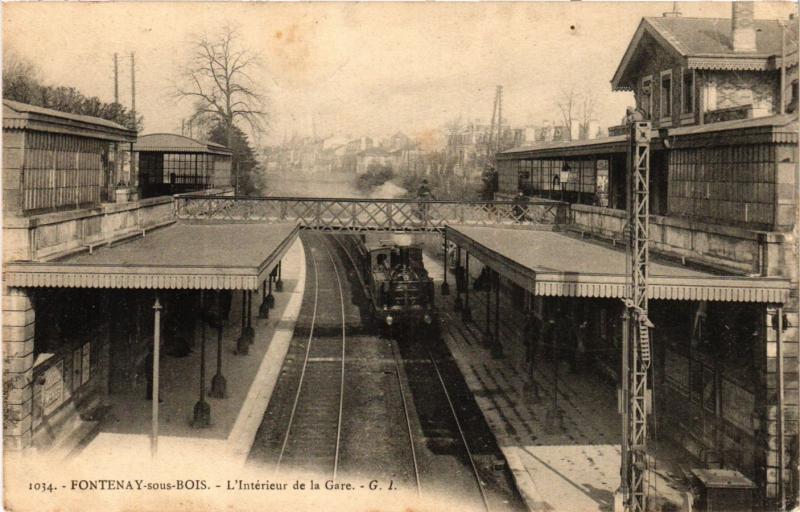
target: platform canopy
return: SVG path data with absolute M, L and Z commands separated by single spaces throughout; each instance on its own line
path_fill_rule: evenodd
M 295 223 L 261 224 L 249 223 L 208 224 L 177 223 L 112 247 L 104 247 L 52 262 L 17 262 L 6 264 L 4 274 L 7 286 L 24 287 L 130 288 L 139 289 L 228 289 L 255 290 L 275 267 L 297 236 L 300 226 Z
M 567 234 L 553 231 L 514 229 L 496 229 L 455 225 L 446 227 L 447 237 L 499 273 L 535 295 L 544 296 L 555 296 L 611 298 L 624 298 L 626 294 L 626 256 L 624 251 Z M 657 259 L 651 253 L 648 291 L 650 299 L 729 301 L 775 303 L 787 302 L 790 290 L 790 282 L 782 278 L 752 277 L 733 275 L 720 275 L 687 267 L 670 261 Z

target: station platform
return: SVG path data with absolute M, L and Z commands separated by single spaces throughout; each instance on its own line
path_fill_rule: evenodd
M 258 318 L 257 309 L 261 302 L 259 294 L 254 294 L 253 315 L 255 338 L 247 356 L 233 354 L 242 329 L 237 314 L 241 309 L 241 293 L 234 293 L 230 317 L 223 332 L 223 374 L 227 381 L 227 397 L 223 399 L 205 397 L 211 408 L 211 425 L 205 428 L 194 428 L 191 424 L 193 408 L 199 397 L 199 381 L 200 351 L 197 345 L 201 335 L 196 335 L 196 346 L 186 358 L 162 357 L 161 369 L 159 445 L 158 458 L 168 461 L 177 456 L 186 457 L 194 454 L 238 464 L 244 464 L 268 403 L 291 339 L 302 301 L 306 274 L 304 248 L 298 237 L 287 251 L 282 266 L 283 291 L 275 294 L 275 306 L 268 319 Z M 114 466 L 114 461 L 150 453 L 151 412 L 152 402 L 145 399 L 145 380 L 139 378 L 130 391 L 104 397 L 109 410 L 99 427 L 99 432 L 74 456 L 73 460 L 91 460 L 94 464 Z M 206 382 L 208 386 L 216 370 L 216 330 L 208 329 L 206 335 Z
M 530 379 L 521 338 L 523 319 L 512 307 L 508 298 L 501 299 L 501 325 L 500 334 L 504 356 L 496 359 L 483 343 L 485 319 L 485 292 L 470 292 L 472 321 L 464 323 L 454 309 L 455 277 L 450 273 L 451 296 L 442 296 L 439 292 L 444 270 L 440 260 L 426 257 L 426 267 L 437 282 L 437 300 L 442 322 L 442 335 L 486 420 L 494 434 L 529 510 L 536 511 L 613 511 L 614 493 L 620 482 L 620 444 L 621 428 L 614 387 L 592 372 L 570 373 L 567 363 L 561 362 L 557 405 L 562 417 L 561 425 L 554 429 L 548 428 L 548 411 L 552 409 L 554 393 L 553 361 L 540 358 Z M 683 477 L 690 467 L 698 467 L 680 447 L 664 443 L 649 442 L 651 471 L 649 484 L 653 510 L 665 511 L 685 510 Z

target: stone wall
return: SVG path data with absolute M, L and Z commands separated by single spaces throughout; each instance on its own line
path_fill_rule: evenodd
M 786 235 L 779 233 L 771 233 L 693 221 L 674 217 L 651 216 L 650 226 L 651 234 L 651 251 L 686 262 L 714 268 L 724 271 L 771 276 L 785 276 L 789 255 Z M 583 205 L 570 205 L 571 222 L 568 229 L 593 237 L 609 240 L 624 246 L 623 232 L 626 222 L 626 212 L 619 210 Z
M 31 444 L 32 418 L 32 393 L 35 314 L 30 298 L 24 290 L 3 287 L 2 310 L 3 324 L 2 332 L 3 340 L 3 378 L 4 448 L 9 449 L 19 449 Z

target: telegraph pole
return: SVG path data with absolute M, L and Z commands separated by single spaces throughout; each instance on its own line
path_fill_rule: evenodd
M 136 108 L 136 94 L 135 71 L 135 56 L 133 52 L 131 52 L 131 112 L 133 123 L 133 129 L 135 130 L 137 125 Z
M 114 59 L 113 57 L 114 67 L 114 103 L 119 104 L 119 82 L 118 59 L 118 54 L 114 52 Z

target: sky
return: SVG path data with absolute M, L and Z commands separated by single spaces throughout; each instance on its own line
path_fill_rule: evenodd
M 3 45 L 37 64 L 46 83 L 71 86 L 105 101 L 113 101 L 113 53 L 120 53 L 120 103 L 130 106 L 130 52 L 136 55 L 136 106 L 145 119 L 145 132 L 180 132 L 181 120 L 191 115 L 191 103 L 177 101 L 172 94 L 191 42 L 198 34 L 214 35 L 225 22 L 237 28 L 242 46 L 258 54 L 262 65 L 252 72 L 260 90 L 268 99 L 270 118 L 268 131 L 257 139 L 260 144 L 275 144 L 292 135 L 386 136 L 400 130 L 413 135 L 438 128 L 455 118 L 490 120 L 496 84 L 504 87 L 503 115 L 513 126 L 559 119 L 556 102 L 561 90 L 573 87 L 595 91 L 600 125 L 616 125 L 633 99 L 630 93 L 611 91 L 610 80 L 642 16 L 658 16 L 673 9 L 673 2 L 358 3 L 156 2 L 62 3 L 24 2 L 3 4 Z M 677 2 L 684 17 L 730 17 L 730 2 Z M 786 18 L 795 6 L 791 3 L 756 2 L 755 18 Z

